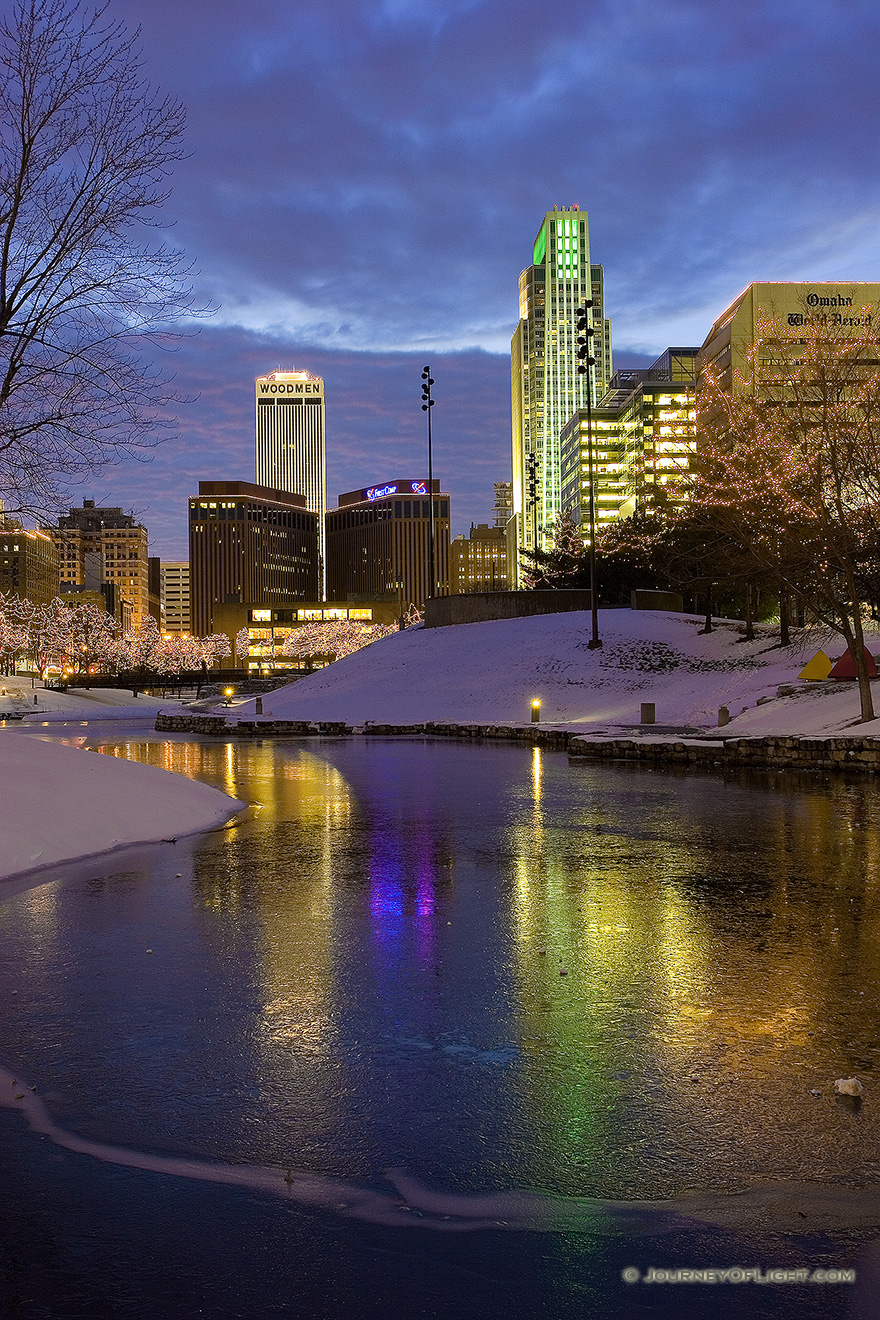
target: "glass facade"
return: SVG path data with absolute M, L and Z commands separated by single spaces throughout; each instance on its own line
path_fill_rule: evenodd
M 575 207 L 546 213 L 533 250 L 533 264 L 520 275 L 520 318 L 511 348 L 512 406 L 513 510 L 517 520 L 516 537 L 518 550 L 548 545 L 550 524 L 565 507 L 562 497 L 561 433 L 573 413 L 586 406 L 588 382 L 593 402 L 604 393 L 611 374 L 611 323 L 604 315 L 604 274 L 602 266 L 590 264 L 588 214 Z M 592 300 L 592 355 L 597 360 L 589 375 L 579 373 L 577 311 L 584 300 Z M 518 564 L 509 565 L 512 586 L 517 586 Z
M 649 369 L 618 371 L 592 415 L 592 439 L 597 529 L 650 503 L 680 501 L 685 498 L 695 447 L 695 400 L 697 347 L 667 349 Z M 589 536 L 589 492 L 590 429 L 585 409 L 574 414 L 562 431 L 561 450 L 563 508 L 572 510 L 586 540 Z

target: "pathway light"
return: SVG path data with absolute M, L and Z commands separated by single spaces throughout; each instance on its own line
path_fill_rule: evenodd
M 541 705 L 541 701 L 538 697 L 531 700 L 531 723 L 538 723 L 540 719 Z

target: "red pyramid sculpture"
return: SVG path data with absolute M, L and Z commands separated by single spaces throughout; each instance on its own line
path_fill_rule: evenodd
M 829 679 L 856 679 L 857 675 L 854 658 L 849 649 L 835 663 L 829 675 Z M 863 647 L 869 679 L 877 677 L 877 667 L 874 657 Z

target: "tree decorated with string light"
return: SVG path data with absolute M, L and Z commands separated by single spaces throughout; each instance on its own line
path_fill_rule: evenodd
M 324 622 L 314 622 L 292 630 L 285 640 L 281 653 L 286 657 L 311 660 L 317 657 L 333 660 L 341 659 L 373 643 L 398 631 L 396 625 L 384 624 L 371 624 L 350 620 L 333 620 Z
M 721 531 L 755 567 L 773 577 L 786 612 L 786 598 L 793 598 L 812 618 L 840 634 L 853 657 L 859 682 L 862 721 L 875 718 L 865 655 L 863 621 L 873 605 L 880 538 L 880 343 L 873 309 L 866 308 L 846 326 L 832 315 L 805 312 L 795 333 L 769 318 L 758 325 L 758 337 L 747 353 L 747 372 L 726 385 L 711 368 L 703 373 L 698 402 L 698 461 L 692 502 L 703 518 Z
M 523 579 L 526 588 L 535 590 L 585 588 L 589 586 L 589 569 L 585 557 L 585 544 L 570 509 L 559 514 L 550 526 L 551 547 L 547 550 L 522 551 Z

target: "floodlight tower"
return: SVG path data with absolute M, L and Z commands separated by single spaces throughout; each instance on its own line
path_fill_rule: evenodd
M 579 361 L 577 370 L 580 375 L 586 374 L 585 391 L 587 422 L 590 545 L 589 552 L 592 635 L 587 648 L 594 649 L 603 647 L 598 632 L 598 605 L 595 548 L 596 527 L 595 522 L 595 488 L 592 421 L 592 369 L 596 360 L 591 352 L 592 346 L 591 341 L 595 333 L 592 324 L 592 299 L 585 299 L 577 312 L 578 345 L 577 354 Z

